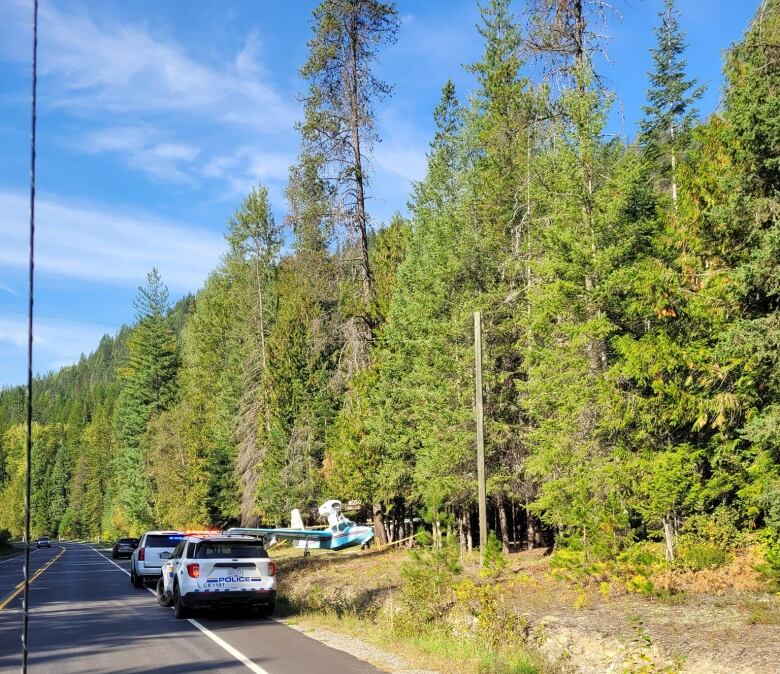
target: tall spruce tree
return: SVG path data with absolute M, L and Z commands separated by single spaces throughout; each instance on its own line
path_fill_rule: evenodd
M 119 373 L 125 383 L 115 408 L 114 422 L 120 446 L 117 459 L 116 480 L 116 520 L 136 530 L 155 523 L 155 517 L 150 506 L 151 498 L 149 482 L 145 472 L 145 462 L 141 446 L 141 439 L 152 416 L 165 410 L 174 403 L 177 391 L 176 377 L 179 363 L 175 333 L 165 320 L 168 307 L 168 291 L 155 267 L 147 276 L 146 284 L 139 287 L 134 303 L 137 321 L 128 343 L 128 361 Z
M 679 25 L 679 13 L 676 9 L 674 0 L 664 0 L 664 10 L 660 13 L 661 23 L 655 30 L 657 45 L 651 51 L 653 59 L 653 70 L 649 73 L 650 87 L 647 93 L 647 105 L 643 106 L 645 117 L 640 123 L 640 141 L 646 157 L 654 168 L 656 174 L 668 188 L 675 208 L 678 200 L 678 185 L 677 170 L 682 157 L 689 144 L 697 113 L 695 105 L 703 93 L 703 87 L 696 87 L 696 80 L 687 77 L 684 55 L 686 47 L 684 35 Z

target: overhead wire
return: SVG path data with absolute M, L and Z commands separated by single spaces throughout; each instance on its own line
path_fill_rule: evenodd
M 33 400 L 32 393 L 33 371 L 33 317 L 34 295 L 34 253 L 35 231 L 35 191 L 37 96 L 38 0 L 33 0 L 33 17 L 32 36 L 33 40 L 32 61 L 31 139 L 29 245 L 28 314 L 28 343 L 26 407 L 27 414 L 26 425 L 25 474 L 25 543 L 23 577 L 23 612 L 22 643 L 22 674 L 27 672 L 29 646 L 28 641 L 29 630 L 30 542 L 31 502 L 32 434 Z

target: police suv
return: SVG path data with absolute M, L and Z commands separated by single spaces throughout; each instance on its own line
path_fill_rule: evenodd
M 208 533 L 185 535 L 162 568 L 162 574 L 157 587 L 158 602 L 163 606 L 173 605 L 175 618 L 186 618 L 192 609 L 219 607 L 236 607 L 252 609 L 260 615 L 268 616 L 274 612 L 276 593 L 276 565 L 270 559 L 261 541 L 253 537 Z

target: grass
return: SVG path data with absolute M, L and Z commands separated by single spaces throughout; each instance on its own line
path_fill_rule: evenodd
M 780 625 L 780 605 L 777 600 L 771 600 L 769 601 L 753 601 L 746 603 L 745 607 L 749 611 L 747 620 L 747 624 L 752 625 Z
M 429 626 L 406 634 L 391 630 L 390 626 L 360 618 L 352 614 L 341 615 L 307 612 L 296 617 L 293 623 L 309 627 L 316 627 L 348 634 L 401 657 L 412 667 L 456 674 L 541 674 L 545 671 L 528 653 L 508 650 L 502 651 L 493 649 L 475 639 L 454 636 L 446 626 Z

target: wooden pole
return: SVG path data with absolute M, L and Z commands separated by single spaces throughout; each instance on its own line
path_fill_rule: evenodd
M 484 565 L 485 553 L 487 547 L 488 533 L 486 499 L 485 459 L 484 452 L 483 396 L 482 381 L 482 365 L 481 312 L 474 312 L 475 353 L 475 383 L 477 442 L 477 464 L 479 521 L 480 554 L 481 564 Z

